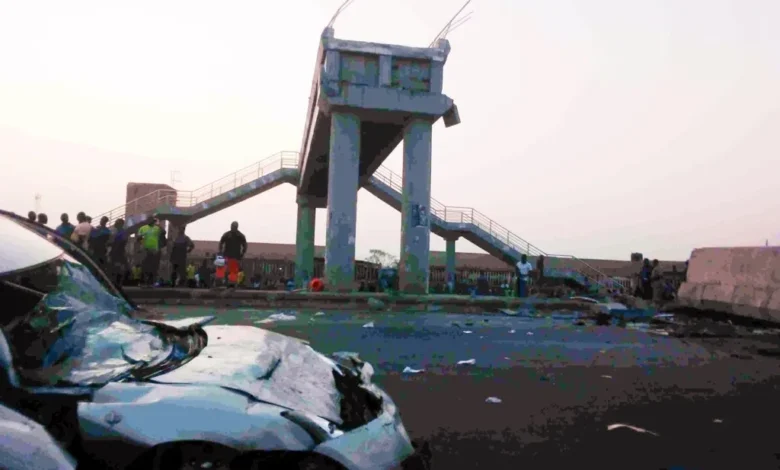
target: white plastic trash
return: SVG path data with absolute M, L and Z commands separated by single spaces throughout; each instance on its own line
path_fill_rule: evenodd
M 370 322 L 363 325 L 363 328 L 374 328 L 374 322 Z
M 472 358 L 472 359 L 458 361 L 457 364 L 458 365 L 474 365 L 476 364 L 476 360 Z
M 487 403 L 493 404 L 497 404 L 502 403 L 502 400 L 500 398 L 494 397 L 489 397 L 484 401 Z
M 409 374 L 416 374 L 424 372 L 424 369 L 415 369 L 407 366 L 403 369 L 402 373 Z

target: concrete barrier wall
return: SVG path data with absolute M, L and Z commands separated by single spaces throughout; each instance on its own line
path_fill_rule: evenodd
M 694 250 L 690 258 L 686 282 L 682 284 L 678 293 L 678 298 L 681 305 L 731 314 L 780 323 L 780 247 L 743 247 L 739 248 L 706 248 Z

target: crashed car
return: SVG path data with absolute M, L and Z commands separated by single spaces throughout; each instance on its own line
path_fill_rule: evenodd
M 302 341 L 255 327 L 216 325 L 207 326 L 213 316 L 174 321 L 142 319 L 139 310 L 83 251 L 52 231 L 6 212 L 0 212 L 0 290 L 3 305 L 0 321 L 0 401 L 44 425 L 49 432 L 76 459 L 97 468 L 175 469 L 180 468 L 261 468 L 351 469 L 426 468 L 428 456 L 413 447 L 395 404 L 387 394 L 371 382 L 372 366 L 355 357 L 327 358 Z
M 75 461 L 71 456 L 67 455 L 41 425 L 18 413 L 0 404 L 0 468 L 7 470 L 38 470 L 42 469 L 57 470 L 72 470 L 76 468 Z

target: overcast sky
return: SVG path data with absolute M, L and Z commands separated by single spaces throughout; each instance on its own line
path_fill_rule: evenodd
M 434 133 L 433 197 L 447 205 L 473 207 L 547 252 L 593 258 L 629 259 L 632 250 L 659 259 L 686 259 L 694 247 L 780 244 L 780 183 L 780 0 L 474 0 L 474 18 L 449 36 L 453 48 L 445 68 L 445 92 L 457 102 L 463 124 L 449 129 L 437 122 Z M 177 188 L 193 189 L 281 150 L 299 150 L 319 35 L 341 0 L 232 1 L 158 1 L 112 2 L 0 0 L 0 206 L 21 213 L 35 208 L 34 194 L 42 194 L 42 208 L 55 223 L 60 213 L 83 210 L 95 216 L 123 203 L 128 181 L 170 183 L 172 169 L 179 172 Z M 463 0 L 356 0 L 335 24 L 337 38 L 426 46 L 459 7 Z M 236 219 L 250 241 L 294 243 L 296 218 L 293 186 L 285 185 L 190 225 L 188 234 L 195 239 L 217 239 Z M 365 191 L 360 191 L 356 243 L 359 256 L 376 247 L 397 254 L 400 246 L 400 214 Z M 316 243 L 324 245 L 326 212 L 318 213 Z M 400 174 L 400 146 L 385 163 Z M 432 234 L 432 249 L 443 249 L 444 241 Z M 463 240 L 458 250 L 480 251 Z

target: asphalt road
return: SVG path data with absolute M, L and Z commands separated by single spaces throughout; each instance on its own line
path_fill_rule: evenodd
M 251 324 L 309 340 L 314 348 L 326 353 L 341 351 L 355 352 L 375 366 L 375 379 L 391 394 L 401 410 L 411 437 L 426 439 L 431 443 L 434 469 L 484 468 L 503 469 L 613 468 L 618 469 L 780 469 L 780 442 L 775 433 L 780 420 L 778 367 L 780 359 L 754 354 L 756 341 L 775 341 L 771 336 L 758 336 L 752 339 L 675 339 L 617 327 L 577 326 L 566 316 L 539 319 L 435 313 L 409 314 L 299 313 L 295 319 L 256 324 L 275 312 L 252 310 L 219 311 L 218 323 Z M 164 308 L 165 316 L 179 317 L 209 313 L 206 309 Z M 650 431 L 644 433 L 624 428 L 608 430 L 610 424 L 626 424 Z M 425 372 L 410 374 L 401 372 L 408 366 Z M 457 361 L 475 359 L 474 365 L 457 365 Z M 500 398 L 501 403 L 486 403 L 488 397 Z

